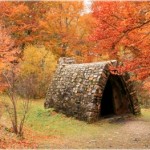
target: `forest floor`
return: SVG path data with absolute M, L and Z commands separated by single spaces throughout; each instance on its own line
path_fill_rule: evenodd
M 66 117 L 65 115 L 56 113 L 51 109 L 44 110 L 43 105 L 43 100 L 32 101 L 32 102 L 28 116 L 24 128 L 24 139 L 21 139 L 15 136 L 11 131 L 10 127 L 10 123 L 8 117 L 4 112 L 3 116 L 0 119 L 0 148 L 38 148 L 43 149 L 56 148 L 60 149 L 61 148 L 65 149 L 70 148 L 75 148 L 73 149 L 80 148 L 94 148 L 109 149 L 107 148 L 118 149 L 124 148 L 126 149 L 131 148 L 129 149 L 137 148 L 150 149 L 150 109 L 142 109 L 142 115 L 139 117 L 132 116 L 116 118 L 106 119 L 101 120 L 98 122 L 91 124 L 87 124 L 86 122 L 80 121 L 70 117 Z

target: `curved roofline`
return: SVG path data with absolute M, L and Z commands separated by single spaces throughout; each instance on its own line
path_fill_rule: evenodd
M 105 61 L 97 62 L 85 63 L 81 63 L 77 64 L 79 63 L 71 64 L 66 64 L 68 63 L 64 64 L 59 64 L 61 65 L 69 67 L 73 67 L 76 66 L 74 67 L 81 66 L 86 66 L 99 65 L 105 65 L 110 63 L 111 64 L 117 65 L 113 63 L 117 63 L 119 61 L 115 60 L 111 60 L 109 61 Z

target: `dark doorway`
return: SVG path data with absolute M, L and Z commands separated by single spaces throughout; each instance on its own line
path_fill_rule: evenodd
M 101 102 L 100 114 L 98 114 L 102 117 L 111 117 L 113 115 L 120 115 L 128 113 L 132 112 L 131 111 L 131 106 L 130 101 L 128 97 L 127 93 L 124 87 L 124 84 L 120 77 L 116 75 L 110 75 L 107 81 L 105 88 L 103 92 L 103 94 Z
M 103 94 L 101 102 L 101 109 L 100 116 L 104 116 L 102 117 L 106 116 L 109 116 L 114 114 L 114 110 L 113 97 L 113 91 L 111 82 L 110 78 L 109 78 L 106 84 Z

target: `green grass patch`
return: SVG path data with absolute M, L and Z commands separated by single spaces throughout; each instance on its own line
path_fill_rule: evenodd
M 55 135 L 67 137 L 72 138 L 78 137 L 79 138 L 88 138 L 96 136 L 102 134 L 111 134 L 112 129 L 118 127 L 118 125 L 114 124 L 113 125 L 105 122 L 106 123 L 101 122 L 93 124 L 89 124 L 85 122 L 81 121 L 79 121 L 71 117 L 66 117 L 65 115 L 58 113 L 54 112 L 53 109 L 44 109 L 44 108 L 43 104 L 44 100 L 40 100 L 38 101 L 32 101 L 31 107 L 26 123 L 27 126 L 29 126 L 34 130 L 40 132 L 45 135 Z M 108 132 L 109 130 L 110 128 L 110 132 Z M 107 128 L 107 132 L 106 130 Z

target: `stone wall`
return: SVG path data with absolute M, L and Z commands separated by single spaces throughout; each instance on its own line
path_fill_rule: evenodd
M 107 81 L 110 74 L 109 69 L 109 65 L 114 65 L 114 67 L 117 63 L 115 60 L 111 61 L 93 63 L 77 64 L 73 64 L 76 63 L 74 59 L 70 58 L 64 58 L 66 57 L 59 59 L 59 64 L 55 74 L 52 81 L 51 81 L 47 94 L 45 104 L 45 108 L 53 107 L 55 110 L 65 114 L 68 116 L 73 116 L 81 120 L 85 120 L 91 122 L 95 121 L 98 119 L 100 110 L 100 104 L 103 92 L 104 89 Z M 132 96 L 130 99 L 133 111 L 133 113 L 139 113 L 140 111 L 137 98 L 132 86 L 128 81 L 128 80 L 127 76 L 124 81 L 129 94 L 128 97 Z

